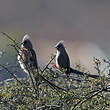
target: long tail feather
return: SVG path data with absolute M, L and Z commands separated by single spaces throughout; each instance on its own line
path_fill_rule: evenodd
M 78 75 L 87 75 L 88 77 L 95 78 L 99 78 L 99 75 L 95 75 L 82 72 L 74 69 L 70 68 L 70 72 Z

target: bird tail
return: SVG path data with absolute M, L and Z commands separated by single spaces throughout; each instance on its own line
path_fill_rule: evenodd
M 75 69 L 70 68 L 70 73 L 74 73 L 75 74 L 84 76 L 85 75 L 92 78 L 99 78 L 99 75 L 95 75 L 82 72 Z

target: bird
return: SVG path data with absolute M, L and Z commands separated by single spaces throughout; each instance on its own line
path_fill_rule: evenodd
M 77 70 L 70 67 L 70 59 L 66 50 L 64 46 L 64 41 L 62 40 L 58 42 L 55 46 L 56 50 L 57 48 L 56 59 L 55 57 L 56 63 L 56 67 L 60 69 L 61 68 L 65 69 L 67 71 L 65 72 L 67 76 L 68 78 L 71 72 L 72 73 L 79 75 L 87 75 L 89 77 L 95 78 L 100 77 L 98 75 L 88 74 Z
M 39 85 L 39 81 L 40 79 L 42 80 L 49 85 L 52 89 L 62 90 L 66 91 L 65 90 L 57 86 L 49 81 L 40 74 L 39 75 L 39 70 L 38 66 L 37 57 L 35 50 L 33 48 L 32 41 L 31 43 L 30 37 L 27 33 L 23 38 L 21 45 L 21 47 L 19 51 L 18 56 L 17 58 L 21 68 L 25 71 L 24 72 L 28 74 L 29 75 L 33 74 L 36 84 L 37 90 Z
M 21 68 L 23 69 L 25 73 L 27 73 L 31 80 L 32 84 L 38 98 L 39 94 L 38 88 L 39 82 L 39 77 L 38 73 L 39 75 L 38 68 L 37 57 L 35 52 L 33 48 L 32 41 L 31 43 L 30 36 L 27 34 L 23 37 L 21 45 L 17 58 Z M 34 77 L 34 81 L 33 79 Z
M 70 72 L 70 60 L 65 48 L 63 44 L 64 41 L 62 40 L 58 42 L 55 46 L 55 47 L 57 50 L 56 59 L 55 57 L 56 62 L 56 66 L 59 68 L 67 69 L 66 70 L 66 75 L 69 76 Z
M 23 38 L 21 45 L 21 47 L 19 51 L 18 57 L 17 58 L 19 63 L 21 67 L 24 71 L 25 73 L 29 74 L 29 70 L 34 70 L 38 69 L 37 57 L 35 52 L 33 48 L 33 46 L 30 40 L 30 37 L 27 33 Z

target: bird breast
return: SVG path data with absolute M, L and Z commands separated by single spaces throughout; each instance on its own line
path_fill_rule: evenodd
M 25 65 L 23 61 L 26 59 L 24 59 L 24 55 L 20 50 L 19 53 L 17 57 L 19 63 L 21 67 L 24 71 L 24 72 L 28 73 L 28 72 Z
M 58 58 L 60 54 L 59 50 L 58 52 L 57 50 L 56 59 L 56 66 L 59 68 Z

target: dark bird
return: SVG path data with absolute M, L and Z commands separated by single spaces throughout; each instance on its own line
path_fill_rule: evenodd
M 71 68 L 70 65 L 70 60 L 65 48 L 63 44 L 64 41 L 60 41 L 56 44 L 55 48 L 57 49 L 56 60 L 56 65 L 58 68 L 62 68 L 66 70 L 66 72 L 65 72 L 68 77 L 70 73 L 73 73 L 79 75 L 87 75 L 89 77 L 95 78 L 100 77 L 98 75 L 94 75 L 85 73 Z
M 19 63 L 21 67 L 24 71 L 24 72 L 28 74 L 32 82 L 33 88 L 34 88 L 37 95 L 38 96 L 39 95 L 38 88 L 39 77 L 37 60 L 36 54 L 33 48 L 32 44 L 30 40 L 30 37 L 27 33 L 23 38 L 21 45 L 21 47 L 19 51 L 18 56 L 17 58 Z M 34 75 L 34 80 L 33 79 L 32 75 L 33 77 Z M 35 82 L 33 81 L 35 80 Z
M 30 40 L 30 37 L 27 33 L 23 38 L 21 45 L 21 50 L 19 51 L 18 58 L 18 63 L 19 61 L 21 68 L 25 71 L 23 72 L 29 73 L 29 70 L 34 70 L 38 69 L 38 66 L 36 54 L 33 48 L 32 44 Z

